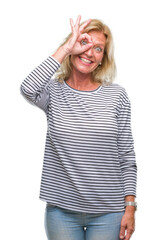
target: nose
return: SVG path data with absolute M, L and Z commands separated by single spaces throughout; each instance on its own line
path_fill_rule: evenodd
M 93 47 L 91 47 L 86 51 L 85 50 L 85 54 L 89 57 L 92 57 L 93 55 Z

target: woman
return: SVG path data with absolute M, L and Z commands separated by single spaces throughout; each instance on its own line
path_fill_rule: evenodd
M 136 191 L 136 166 L 132 134 L 130 124 L 130 103 L 125 90 L 121 86 L 112 83 L 115 73 L 115 64 L 113 54 L 112 36 L 108 27 L 98 20 L 89 20 L 80 25 L 81 18 L 79 15 L 75 24 L 71 18 L 70 21 L 72 32 L 65 41 L 52 56 L 49 56 L 45 61 L 32 71 L 24 81 L 21 86 L 22 93 L 30 100 L 46 112 L 48 124 L 40 194 L 40 199 L 47 202 L 45 217 L 45 225 L 47 236 L 49 240 L 107 240 L 130 239 L 134 229 L 134 216 L 136 205 L 135 201 Z M 57 72 L 55 79 L 51 77 Z

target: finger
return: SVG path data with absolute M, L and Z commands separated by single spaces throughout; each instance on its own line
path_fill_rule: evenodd
M 124 239 L 125 235 L 125 227 L 123 226 L 121 226 L 120 233 L 120 239 Z
M 77 18 L 75 26 L 77 29 L 78 31 L 80 23 L 81 19 L 81 15 L 80 14 Z
M 125 239 L 128 240 L 130 239 L 132 234 L 133 234 L 134 230 L 131 228 L 132 229 L 128 229 L 127 232 Z
M 91 43 L 89 43 L 85 45 L 81 45 L 83 46 L 81 47 L 82 53 L 86 51 L 91 48 L 93 44 Z
M 93 19 L 88 19 L 86 22 L 81 25 L 79 31 L 80 29 L 80 33 L 84 31 L 83 30 L 87 27 L 85 26 L 89 26 L 88 25 L 91 21 Z
M 74 23 L 72 18 L 70 18 L 70 22 L 72 33 L 74 30 Z
M 91 36 L 86 33 L 82 34 L 81 34 L 78 39 L 79 43 L 80 42 L 83 40 L 87 40 L 88 43 L 92 43 L 92 40 Z
M 128 232 L 125 238 L 125 240 L 130 240 L 131 236 L 130 232 L 129 234 Z

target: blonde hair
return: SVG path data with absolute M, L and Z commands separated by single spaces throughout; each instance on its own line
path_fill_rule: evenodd
M 97 19 L 92 19 L 92 20 L 86 28 L 85 28 L 83 33 L 88 33 L 91 31 L 98 31 L 103 32 L 106 38 L 106 44 L 105 46 L 103 58 L 101 63 L 92 73 L 92 77 L 93 81 L 101 83 L 102 85 L 111 84 L 113 81 L 115 77 L 116 73 L 116 67 L 114 57 L 114 51 L 113 40 L 111 32 L 108 26 L 104 24 L 103 23 L 103 22 Z M 63 62 L 62 61 L 61 67 L 57 72 L 55 77 L 58 81 L 63 82 L 63 81 L 68 79 L 70 76 L 72 69 L 71 59 L 69 55 Z M 71 34 L 69 34 L 69 35 L 61 46 L 65 44 L 66 41 L 70 38 Z

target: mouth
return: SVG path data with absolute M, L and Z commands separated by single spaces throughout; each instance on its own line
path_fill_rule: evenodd
M 79 56 L 79 59 L 84 63 L 89 65 L 93 63 L 93 61 L 91 61 L 85 58 Z

